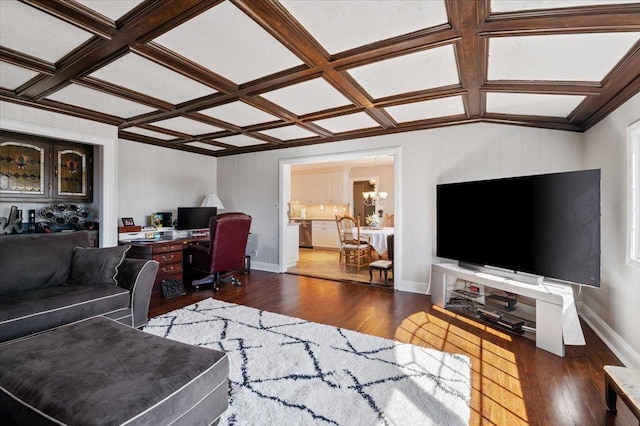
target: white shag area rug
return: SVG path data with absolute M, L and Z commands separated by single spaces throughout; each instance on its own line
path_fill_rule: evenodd
M 220 425 L 271 425 L 275 424 L 298 425 L 467 425 L 470 419 L 471 365 L 468 357 L 425 348 L 238 305 L 209 299 L 152 319 L 143 331 L 190 344 L 226 351 L 230 359 L 229 409 L 223 414 Z

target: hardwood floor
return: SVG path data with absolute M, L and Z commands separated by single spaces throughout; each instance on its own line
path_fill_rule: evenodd
M 240 276 L 243 287 L 223 285 L 217 293 L 203 286 L 197 293 L 189 289 L 187 295 L 169 299 L 154 299 L 149 313 L 153 317 L 209 297 L 295 317 L 445 351 L 466 354 L 472 359 L 472 425 L 486 424 L 503 425 L 638 425 L 638 421 L 619 399 L 617 417 L 607 413 L 604 395 L 604 364 L 622 364 L 586 324 L 582 324 L 587 342 L 585 347 L 569 347 L 565 359 L 536 348 L 534 342 L 519 336 L 508 335 L 470 319 L 465 318 L 431 305 L 429 296 L 400 292 L 385 288 L 353 283 L 345 283 L 295 275 L 253 271 L 248 275 Z
M 339 264 L 339 250 L 300 248 L 299 253 L 299 260 L 295 266 L 287 270 L 288 273 L 307 276 L 343 281 L 349 281 L 369 283 L 369 270 L 367 265 L 363 267 L 358 271 L 354 266 L 344 267 Z M 374 285 L 384 285 L 384 278 L 379 273 L 375 272 L 372 276 Z M 380 257 L 374 252 L 372 255 L 372 260 L 376 260 Z

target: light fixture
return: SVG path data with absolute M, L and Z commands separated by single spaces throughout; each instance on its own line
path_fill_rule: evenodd
M 376 182 L 375 180 L 370 180 L 369 182 L 372 187 L 373 185 L 373 191 L 365 192 L 362 193 L 364 200 L 365 206 L 373 206 L 377 205 L 379 207 L 383 207 L 388 194 L 387 192 L 378 192 Z
M 213 193 L 208 193 L 205 197 L 200 207 L 215 207 L 219 209 L 224 209 L 224 207 L 221 201 L 217 195 Z

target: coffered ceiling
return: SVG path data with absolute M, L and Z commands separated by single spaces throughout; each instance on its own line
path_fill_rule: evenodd
M 0 0 L 0 100 L 31 106 L 116 125 L 123 139 L 217 156 L 321 143 L 474 122 L 502 123 L 584 132 L 640 90 L 640 0 L 446 0 L 409 1 L 183 0 Z

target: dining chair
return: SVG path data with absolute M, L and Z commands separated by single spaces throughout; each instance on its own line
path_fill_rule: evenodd
M 380 259 L 370 263 L 369 266 L 370 283 L 374 282 L 373 281 L 373 270 L 378 270 L 381 277 L 384 271 L 384 286 L 388 285 L 388 273 L 390 270 L 393 276 L 394 243 L 394 234 L 387 235 L 387 255 L 388 259 Z
M 359 271 L 361 267 L 365 266 L 371 262 L 371 247 L 366 237 L 361 235 L 359 219 L 355 219 L 350 216 L 341 216 L 336 215 L 336 221 L 340 242 L 340 263 L 343 267 L 354 266 Z
M 383 226 L 388 227 L 394 227 L 394 214 L 385 214 L 383 224 Z
M 188 276 L 194 276 L 195 274 L 206 275 L 204 278 L 192 281 L 192 285 L 198 289 L 200 285 L 213 283 L 215 291 L 218 283 L 229 282 L 237 286 L 242 285 L 232 274 L 237 271 L 245 271 L 245 255 L 252 217 L 243 213 L 224 213 L 212 217 L 209 224 L 210 232 L 210 239 L 208 247 L 196 245 L 189 248 L 187 270 Z

